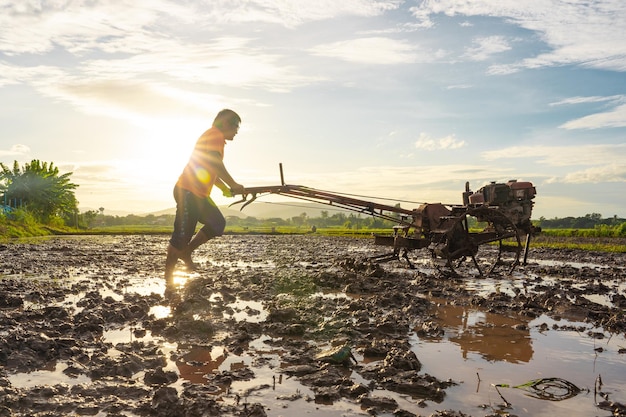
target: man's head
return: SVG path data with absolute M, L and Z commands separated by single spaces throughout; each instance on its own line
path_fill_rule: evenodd
M 224 135 L 225 139 L 232 140 L 237 133 L 241 122 L 241 119 L 239 115 L 233 111 L 229 109 L 223 109 L 218 113 L 213 122 L 213 126 L 219 129 Z

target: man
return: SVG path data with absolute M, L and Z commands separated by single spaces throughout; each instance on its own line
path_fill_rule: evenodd
M 244 187 L 236 182 L 229 173 L 223 163 L 224 149 L 227 140 L 233 140 L 238 131 L 241 120 L 238 114 L 231 110 L 225 109 L 217 114 L 211 128 L 204 132 L 197 141 L 190 158 L 174 188 L 174 197 L 177 205 L 173 233 L 169 242 L 165 266 L 165 278 L 168 285 L 172 283 L 174 270 L 178 259 L 182 259 L 188 268 L 193 269 L 193 264 L 191 255 L 194 250 L 210 239 L 223 234 L 226 222 L 224 217 L 209 195 L 214 185 L 221 189 L 225 195 L 240 194 L 244 191 Z M 195 228 L 198 222 L 204 225 L 194 237 Z

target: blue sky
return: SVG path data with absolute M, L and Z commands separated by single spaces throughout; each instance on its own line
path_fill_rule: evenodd
M 278 164 L 282 162 L 287 182 L 328 190 L 401 200 L 460 204 L 466 180 L 474 190 L 491 181 L 533 181 L 538 191 L 533 218 L 577 216 L 593 213 L 626 218 L 626 3 L 621 0 L 510 0 L 488 1 L 455 0 L 427 1 L 373 0 L 221 0 L 0 1 L 0 162 L 9 164 L 37 159 L 55 163 L 62 172 L 71 172 L 81 210 L 105 208 L 105 212 L 148 213 L 174 206 L 171 190 L 196 140 L 221 108 L 233 108 L 243 117 L 240 133 L 227 147 L 225 161 L 234 178 L 245 186 L 280 184 Z M 230 202 L 215 192 L 219 204 Z

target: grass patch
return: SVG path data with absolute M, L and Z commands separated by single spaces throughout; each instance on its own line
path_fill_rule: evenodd
M 21 238 L 52 235 L 65 233 L 69 229 L 55 225 L 43 225 L 37 222 L 31 214 L 23 210 L 15 210 L 9 215 L 4 214 L 0 215 L 0 239 L 4 240 L 8 239 Z
M 612 253 L 626 253 L 626 238 L 616 237 L 592 237 L 570 236 L 563 236 L 546 234 L 542 234 L 534 237 L 531 241 L 531 247 L 540 247 L 558 249 L 571 249 L 603 252 Z
M 273 282 L 273 292 L 276 294 L 288 294 L 297 298 L 302 298 L 309 297 L 317 291 L 317 287 L 312 276 L 289 276 L 277 276 Z
M 172 226 L 139 225 L 119 225 L 115 226 L 98 227 L 73 232 L 76 234 L 97 235 L 121 235 L 144 234 L 150 235 L 157 234 L 171 234 L 173 230 Z

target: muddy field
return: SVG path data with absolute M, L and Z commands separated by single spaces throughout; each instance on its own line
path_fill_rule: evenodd
M 268 236 L 224 236 L 201 247 L 196 256 L 199 268 L 191 273 L 178 266 L 175 289 L 167 289 L 161 278 L 166 236 L 75 237 L 46 238 L 0 244 L 0 416 L 365 416 L 626 416 L 626 255 L 531 249 L 530 264 L 507 276 L 441 278 L 431 267 L 426 252 L 413 252 L 415 270 L 397 261 L 378 266 L 366 258 L 386 252 L 367 239 L 272 235 Z

